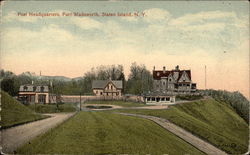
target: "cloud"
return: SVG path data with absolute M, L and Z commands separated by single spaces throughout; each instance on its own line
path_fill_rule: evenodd
M 153 9 L 144 10 L 143 12 L 145 13 L 145 17 L 143 18 L 146 22 L 151 23 L 162 21 L 166 21 L 165 22 L 169 20 L 171 18 L 171 14 L 167 11 L 162 9 L 156 8 L 151 8 Z
M 102 24 L 102 23 L 98 21 L 88 17 L 71 17 L 70 20 L 72 23 L 81 28 L 86 30 L 95 29 L 101 29 L 103 25 Z
M 208 11 L 206 12 L 201 12 L 193 14 L 187 14 L 178 18 L 175 19 L 170 22 L 171 25 L 183 25 L 181 26 L 192 24 L 200 24 L 205 23 L 210 20 L 217 19 L 234 18 L 236 18 L 236 14 L 234 12 L 230 12 L 214 11 Z

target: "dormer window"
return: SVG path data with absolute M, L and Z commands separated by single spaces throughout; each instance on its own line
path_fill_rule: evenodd
M 161 73 L 157 72 L 157 76 L 160 76 L 160 74 Z
M 28 87 L 26 86 L 24 86 L 24 90 L 27 91 Z

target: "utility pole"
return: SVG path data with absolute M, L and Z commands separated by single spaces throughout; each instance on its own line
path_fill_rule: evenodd
M 80 112 L 81 110 L 81 91 L 80 93 Z
M 206 64 L 205 66 L 205 91 L 207 88 L 207 83 L 206 70 Z

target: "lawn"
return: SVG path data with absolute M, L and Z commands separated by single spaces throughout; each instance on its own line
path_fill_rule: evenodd
M 171 106 L 170 109 L 162 110 L 115 110 L 130 113 L 136 113 L 155 116 L 165 118 L 196 135 L 216 146 L 221 149 L 231 154 L 241 154 L 247 152 L 248 146 L 249 134 L 248 129 L 248 124 L 227 104 L 213 100 L 214 99 L 208 99 L 210 100 L 205 100 Z
M 58 104 L 58 109 L 56 104 L 33 104 L 27 105 L 28 108 L 33 110 L 39 113 L 49 113 L 66 112 L 72 112 L 76 111 L 76 104 L 72 103 L 64 103 L 62 104 Z
M 17 150 L 17 153 L 22 154 L 165 154 L 186 154 L 204 154 L 189 144 L 151 121 L 139 118 L 120 115 L 119 114 L 100 112 L 86 112 L 82 111 L 64 123 L 44 134 L 37 137 Z
M 138 107 L 145 106 L 149 106 L 151 105 L 147 105 L 143 103 L 128 102 L 120 101 L 88 101 L 84 103 L 87 104 L 103 104 L 116 105 L 126 107 Z M 82 105 L 84 105 L 83 103 Z
M 19 102 L 5 92 L 3 91 L 1 91 L 1 128 L 6 128 L 21 124 L 37 120 L 45 118 L 49 117 L 39 114 L 36 113 Z

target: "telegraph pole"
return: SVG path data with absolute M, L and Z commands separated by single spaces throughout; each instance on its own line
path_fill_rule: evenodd
M 207 83 L 206 70 L 206 64 L 205 66 L 205 91 L 207 88 Z

